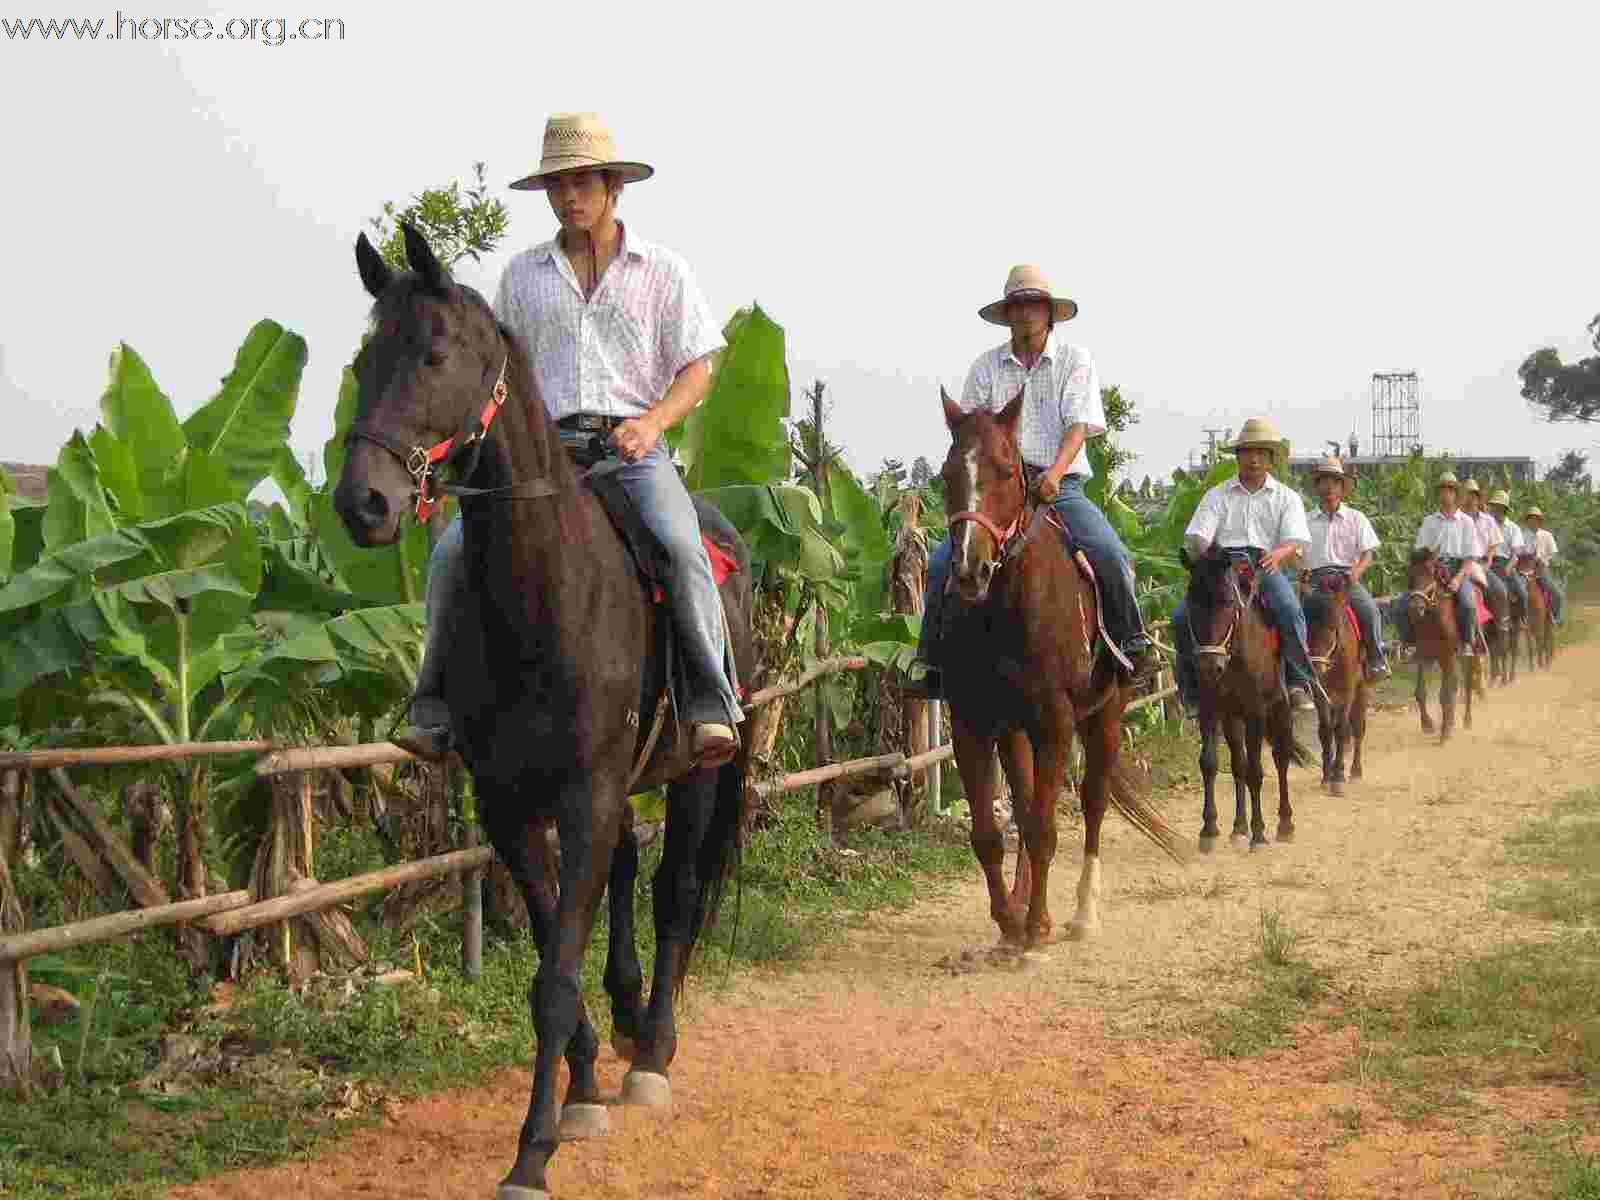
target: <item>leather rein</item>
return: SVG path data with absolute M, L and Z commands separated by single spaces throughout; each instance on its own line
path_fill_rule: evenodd
M 1259 574 L 1252 577 L 1250 594 L 1247 598 L 1239 589 L 1236 569 L 1230 566 L 1227 574 L 1234 601 L 1233 618 L 1226 634 L 1220 642 L 1212 644 L 1201 644 L 1193 625 L 1192 607 L 1185 611 L 1195 655 L 1205 655 L 1222 658 L 1224 668 L 1231 655 L 1231 644 L 1238 629 L 1243 616 L 1255 594 Z
M 383 431 L 365 422 L 354 422 L 345 436 L 346 447 L 358 440 L 365 440 L 385 450 L 401 463 L 413 480 L 412 495 L 416 497 L 415 514 L 419 523 L 426 523 L 441 502 L 440 496 L 474 497 L 497 496 L 507 499 L 534 498 L 555 496 L 558 490 L 548 477 L 542 476 L 495 488 L 476 488 L 438 481 L 438 473 L 469 448 L 472 456 L 458 476 L 466 479 L 475 470 L 489 429 L 504 404 L 508 394 L 506 380 L 509 358 L 508 352 L 503 358 L 497 379 L 472 431 L 452 436 L 425 448 L 419 445 L 407 446 Z
M 947 521 L 947 528 L 951 535 L 960 523 L 969 521 L 978 524 L 989 532 L 994 540 L 996 550 L 995 557 L 990 561 L 996 574 L 1020 548 L 1018 536 L 1022 518 L 1027 513 L 1029 492 L 1025 466 L 1018 471 L 1022 495 L 1019 510 L 1007 527 L 1003 529 L 991 518 L 978 510 L 964 510 L 951 515 Z M 1027 539 L 1026 532 L 1020 540 L 1024 543 Z M 1030 522 L 1028 533 L 1033 529 Z

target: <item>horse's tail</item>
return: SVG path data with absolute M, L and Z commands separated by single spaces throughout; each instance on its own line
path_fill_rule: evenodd
M 681 994 L 693 954 L 702 933 L 714 924 L 726 883 L 737 872 L 740 856 L 746 786 L 748 748 L 742 748 L 733 759 L 716 770 L 715 791 L 712 812 L 701 842 L 695 865 L 697 883 L 686 944 L 677 966 L 674 989 Z
M 1284 734 L 1282 751 L 1292 764 L 1305 768 L 1316 766 L 1320 767 L 1320 756 L 1314 758 L 1309 748 L 1297 735 L 1292 717 L 1283 723 Z
M 1178 864 L 1185 865 L 1189 860 L 1184 843 L 1155 806 L 1143 793 L 1128 764 L 1119 760 L 1109 773 L 1108 792 L 1111 802 L 1128 821 Z

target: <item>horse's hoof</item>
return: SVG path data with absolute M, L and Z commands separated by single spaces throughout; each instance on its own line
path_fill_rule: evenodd
M 1102 927 L 1101 922 L 1098 918 L 1088 921 L 1083 921 L 1075 918 L 1068 924 L 1068 935 L 1073 940 L 1090 940 L 1098 936 Z
M 1250 841 L 1249 835 L 1242 833 L 1236 832 L 1230 835 L 1230 845 L 1237 847 L 1248 845 Z
M 1252 838 L 1249 849 L 1253 852 L 1270 848 L 1270 844 L 1263 834 L 1259 839 Z
M 671 1108 L 671 1084 L 665 1075 L 634 1069 L 627 1073 L 623 1082 L 621 1100 L 625 1105 L 659 1109 Z
M 1218 843 L 1219 839 L 1219 835 L 1206 835 L 1202 834 L 1198 840 L 1198 850 L 1200 854 L 1209 854 L 1213 853 Z
M 559 1136 L 562 1141 L 574 1141 L 608 1136 L 610 1132 L 608 1107 L 600 1104 L 578 1103 L 563 1105 L 559 1126 Z
M 1292 843 L 1295 839 L 1295 831 L 1293 827 L 1285 827 L 1280 825 L 1276 834 L 1276 841 L 1279 843 Z
M 1336 797 L 1342 797 L 1346 793 L 1343 781 L 1332 781 L 1328 786 L 1329 793 Z
M 1022 970 L 1036 970 L 1050 962 L 1050 955 L 1038 950 L 1029 950 L 1023 952 L 1018 958 L 1018 967 Z
M 551 1193 L 544 1189 L 533 1188 L 509 1184 L 500 1184 L 497 1189 L 496 1200 L 552 1200 Z
M 611 1041 L 614 1052 L 622 1059 L 631 1063 L 637 1057 L 638 1045 L 636 1040 L 613 1030 Z

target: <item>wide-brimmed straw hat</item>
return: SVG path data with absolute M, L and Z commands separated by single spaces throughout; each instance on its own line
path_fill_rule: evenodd
M 1480 495 L 1482 490 L 1478 482 L 1475 478 L 1468 478 L 1463 486 L 1463 491 L 1469 493 L 1476 493 Z
M 1492 506 L 1499 506 L 1509 508 L 1510 502 L 1509 493 L 1504 489 L 1500 489 L 1493 493 L 1488 500 L 1488 504 Z
M 1437 480 L 1436 487 L 1441 487 L 1448 486 L 1459 490 L 1461 484 L 1453 472 L 1446 472 Z
M 1012 268 L 1006 280 L 1003 297 L 980 308 L 978 316 L 987 322 L 999 325 L 1007 325 L 1006 306 L 1010 300 L 1046 300 L 1051 303 L 1054 320 L 1058 322 L 1070 320 L 1077 314 L 1078 306 L 1074 300 L 1056 296 L 1050 284 L 1038 267 L 1030 265 L 1019 265 Z
M 1346 495 L 1353 488 L 1354 482 L 1353 476 L 1345 470 L 1341 458 L 1337 455 L 1330 455 L 1324 456 L 1313 471 L 1312 476 L 1313 482 L 1319 477 L 1324 475 L 1334 477 L 1341 480 Z
M 1252 417 L 1247 420 L 1234 440 L 1226 444 L 1225 449 L 1232 451 L 1248 448 L 1260 448 L 1276 452 L 1282 449 L 1283 443 L 1282 435 L 1273 423 L 1266 417 Z
M 1536 506 L 1528 509 L 1524 515 L 1526 517 L 1524 518 L 1536 516 L 1542 518 L 1544 517 L 1542 510 Z
M 617 172 L 624 182 L 637 182 L 650 178 L 655 170 L 647 164 L 620 159 L 610 131 L 598 113 L 552 113 L 545 127 L 541 160 L 538 170 L 508 185 L 515 190 L 544 190 L 548 179 L 559 174 L 602 168 Z

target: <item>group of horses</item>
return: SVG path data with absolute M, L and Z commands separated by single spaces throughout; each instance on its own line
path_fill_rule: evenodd
M 359 394 L 334 505 L 353 540 L 362 547 L 393 544 L 410 514 L 424 516 L 444 493 L 460 498 L 467 583 L 443 683 L 460 757 L 472 776 L 484 829 L 526 901 L 541 960 L 528 997 L 537 1040 L 529 1108 L 497 1200 L 545 1200 L 548 1164 L 562 1141 L 604 1135 L 609 1123 L 596 1069 L 600 1043 L 586 1012 L 579 976 L 601 900 L 609 893 L 611 921 L 603 985 L 611 1003 L 614 1049 L 630 1063 L 620 1102 L 657 1109 L 672 1104 L 668 1070 L 679 1047 L 673 1010 L 693 952 L 737 866 L 750 751 L 747 722 L 737 756 L 720 766 L 697 765 L 675 718 L 671 612 L 606 494 L 595 462 L 573 461 L 538 392 L 527 347 L 473 288 L 455 282 L 419 233 L 402 225 L 409 271 L 392 270 L 363 234 L 356 244 L 358 274 L 373 300 L 371 329 L 354 365 Z M 942 661 L 957 765 L 973 817 L 971 840 L 1004 944 L 1023 951 L 1054 936 L 1046 886 L 1057 843 L 1056 808 L 1075 737 L 1083 741 L 1084 857 L 1070 933 L 1088 937 L 1099 927 L 1100 831 L 1108 801 L 1177 862 L 1188 856 L 1122 759 L 1122 716 L 1131 694 L 1104 631 L 1096 579 L 1048 504 L 1038 502 L 1017 448 L 1021 393 L 1001 413 L 967 412 L 942 395 L 952 445 L 942 471 L 953 548 Z M 1261 739 L 1269 732 L 1280 779 L 1279 840 L 1293 837 L 1286 767 L 1310 757 L 1295 741 L 1274 639 L 1257 599 L 1253 565 L 1214 554 L 1192 565 L 1189 594 L 1200 659 L 1205 818 L 1200 846 L 1215 842 L 1216 731 L 1220 723 L 1232 750 L 1238 803 L 1235 833 L 1263 845 Z M 1344 744 L 1353 733 L 1358 778 L 1365 689 L 1339 586 L 1313 596 L 1313 652 L 1332 704 L 1324 715 L 1324 780 L 1342 784 Z M 661 783 L 668 788 L 664 849 L 653 887 L 656 958 L 647 1002 L 632 923 L 640 854 L 629 797 Z M 700 497 L 702 529 L 734 566 L 720 585 L 739 678 L 751 678 L 753 664 L 751 555 L 736 529 Z M 1426 561 L 1413 563 L 1412 602 L 1420 653 L 1440 662 L 1453 689 L 1455 630 Z M 1005 841 L 994 812 L 996 751 L 1010 785 L 1021 844 L 1011 885 L 1004 878 Z M 552 826 L 561 847 L 557 887 L 547 876 Z M 565 1095 L 557 1098 L 561 1059 L 570 1073 Z M 1254 821 L 1243 822 L 1247 789 Z

